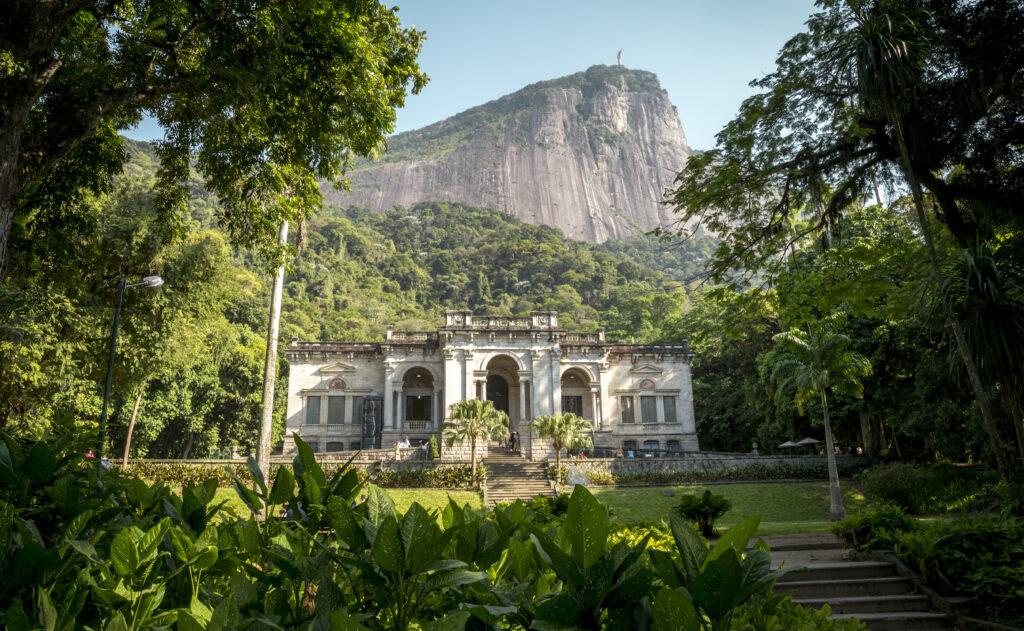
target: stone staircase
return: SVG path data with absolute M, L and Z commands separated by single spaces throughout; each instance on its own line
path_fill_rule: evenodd
M 517 499 L 527 500 L 540 495 L 554 495 L 548 481 L 545 463 L 529 461 L 519 454 L 513 454 L 498 448 L 493 448 L 484 460 L 488 470 L 488 476 L 486 498 L 488 505 L 492 506 L 498 503 L 511 502 Z
M 795 568 L 778 580 L 775 591 L 792 595 L 794 603 L 809 607 L 820 607 L 828 603 L 833 618 L 857 618 L 873 631 L 944 630 L 955 628 L 947 616 L 930 610 L 928 598 L 915 592 L 910 580 L 898 574 L 895 565 L 886 562 L 849 560 L 839 541 L 829 534 L 773 538 L 767 541 L 772 550 L 773 564 Z

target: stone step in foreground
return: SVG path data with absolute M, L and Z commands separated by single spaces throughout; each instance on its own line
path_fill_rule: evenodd
M 929 598 L 915 592 L 911 580 L 899 575 L 894 565 L 886 562 L 849 560 L 835 536 L 827 533 L 769 538 L 774 565 L 793 569 L 776 582 L 776 592 L 791 594 L 795 603 L 810 607 L 829 606 L 833 619 L 857 618 L 873 631 L 925 631 L 954 629 L 947 615 L 930 610 Z

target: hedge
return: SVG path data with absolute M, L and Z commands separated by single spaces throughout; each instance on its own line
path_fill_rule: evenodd
M 120 468 L 125 474 L 138 477 L 151 482 L 159 482 L 175 487 L 194 485 L 209 479 L 216 479 L 221 487 L 231 486 L 235 476 L 248 486 L 252 481 L 250 472 L 246 464 L 230 464 L 173 463 L 137 461 Z M 391 488 L 426 488 L 459 489 L 476 488 L 486 476 L 486 467 L 478 466 L 477 479 L 473 481 L 470 464 L 462 464 L 406 469 L 375 469 L 372 474 L 367 469 L 357 468 L 362 482 L 370 481 L 379 486 Z M 346 463 L 340 462 L 320 462 L 326 475 L 330 477 Z M 292 465 L 271 464 L 271 480 L 279 467 Z
M 609 485 L 654 485 L 685 484 L 718 481 L 774 480 L 791 479 L 828 479 L 827 464 L 823 461 L 814 463 L 753 464 L 740 467 L 716 470 L 685 471 L 675 470 L 640 471 L 614 471 L 594 470 L 586 471 L 588 484 L 596 486 Z M 840 467 L 840 475 L 852 475 L 864 469 L 869 463 L 853 462 Z M 569 466 L 562 464 L 560 480 L 564 484 L 568 482 Z M 556 473 L 554 465 L 549 465 L 548 476 L 553 479 Z

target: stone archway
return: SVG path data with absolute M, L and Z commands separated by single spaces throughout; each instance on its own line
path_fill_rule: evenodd
M 498 355 L 491 358 L 486 365 L 486 376 L 481 397 L 492 402 L 496 408 L 506 413 L 509 418 L 509 431 L 522 431 L 519 427 L 519 421 L 524 418 L 522 407 L 524 399 L 521 395 L 525 387 L 519 376 L 519 366 L 515 359 L 506 355 Z
M 561 381 L 562 412 L 571 412 L 581 417 L 593 421 L 597 426 L 597 397 L 591 386 L 591 378 L 587 371 L 577 366 L 566 369 L 562 374 Z

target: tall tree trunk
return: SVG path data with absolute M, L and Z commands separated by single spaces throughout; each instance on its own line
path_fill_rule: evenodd
M 192 447 L 194 443 L 195 434 L 190 430 L 188 434 L 188 440 L 186 444 L 185 448 L 182 454 L 182 459 L 188 459 Z
M 826 391 L 822 390 L 821 397 L 825 433 L 826 457 L 829 477 L 830 499 L 830 517 L 834 522 L 845 518 L 845 511 L 840 487 L 835 452 Z
M 1008 480 L 1012 477 L 1009 463 L 996 421 L 975 360 L 973 351 L 965 334 L 959 318 L 948 301 L 943 298 L 941 302 L 946 316 L 955 338 L 959 355 L 967 373 L 970 384 L 981 413 L 984 427 L 989 438 L 998 470 L 1003 478 Z M 903 164 L 905 177 L 910 185 L 916 213 L 937 280 L 941 280 L 941 264 L 931 232 L 930 222 L 924 209 L 922 186 L 913 170 L 903 130 L 902 117 L 893 109 L 892 119 L 895 124 L 897 142 Z
M 1011 384 L 1004 388 L 1003 398 L 1008 412 L 1014 426 L 1015 434 L 1017 441 L 1019 455 L 1022 465 L 1024 465 L 1024 403 L 1020 389 Z
M 865 456 L 876 456 L 876 443 L 873 432 L 871 416 L 864 410 L 858 410 L 862 439 L 862 445 Z
M 285 268 L 283 263 L 279 267 L 273 281 L 272 293 L 266 345 L 265 367 L 263 382 L 262 406 L 259 430 L 257 458 L 259 467 L 265 479 L 270 479 L 270 459 L 275 386 L 278 358 L 278 346 Z M 283 221 L 280 229 L 278 242 L 282 247 L 287 243 L 288 231 L 288 221 Z
M 141 386 L 134 401 L 126 436 L 123 453 L 122 463 L 123 467 L 128 465 L 129 457 L 133 434 L 139 409 L 145 392 L 145 386 Z

